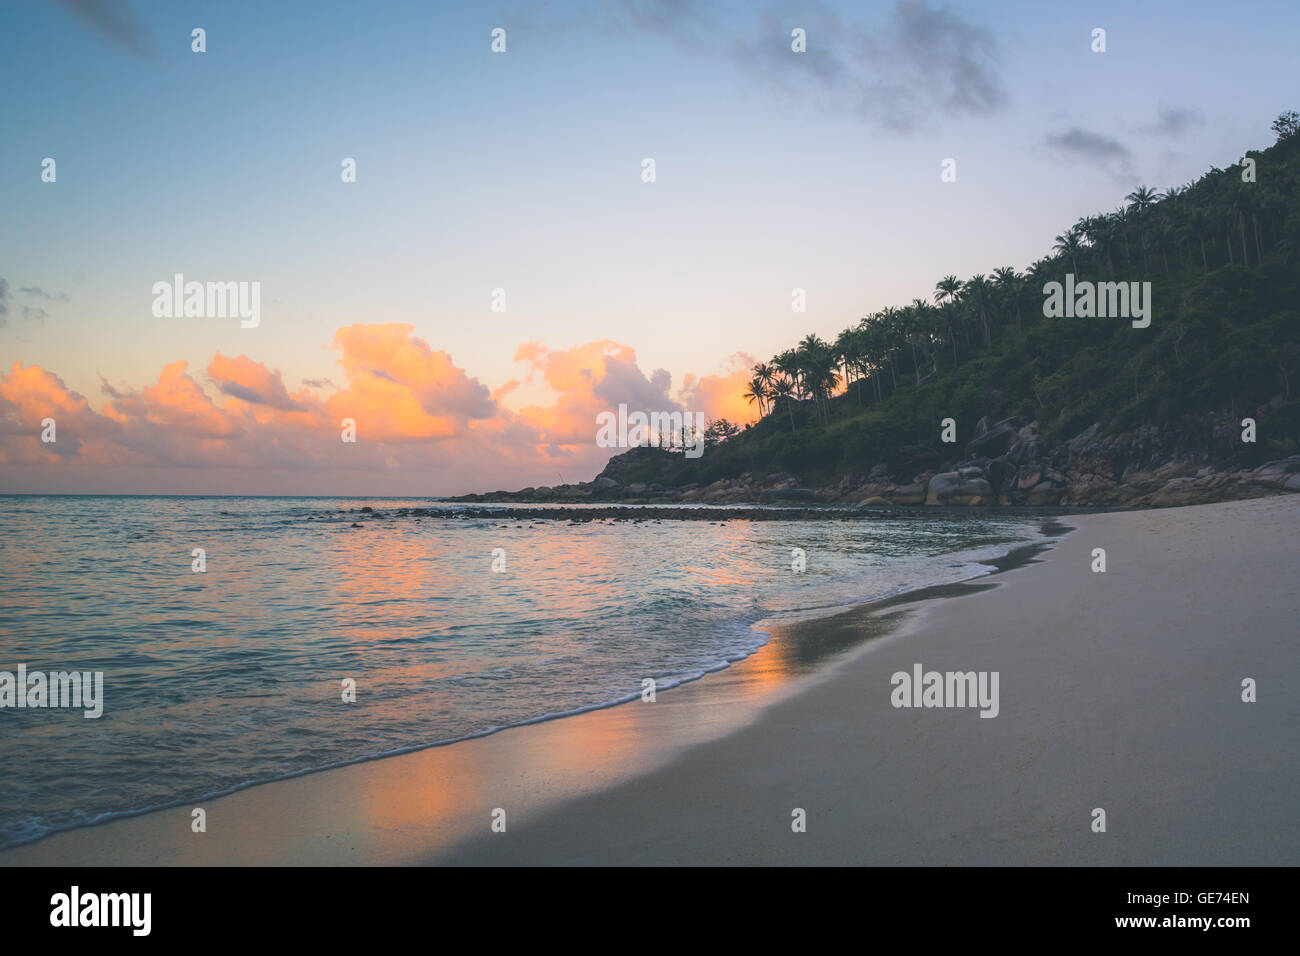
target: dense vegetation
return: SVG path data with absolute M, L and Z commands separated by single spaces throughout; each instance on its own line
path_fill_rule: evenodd
M 1002 413 L 1038 423 L 1045 440 L 1060 443 L 1098 421 L 1111 435 L 1209 413 L 1255 416 L 1258 406 L 1273 405 L 1258 421 L 1259 443 L 1243 453 L 1257 462 L 1300 452 L 1300 115 L 1290 112 L 1275 121 L 1276 144 L 1225 169 L 1213 168 L 1196 182 L 1162 191 L 1139 187 L 1113 212 L 1086 217 L 1058 236 L 1052 253 L 1021 272 L 1009 267 L 962 281 L 950 274 L 939 281 L 932 297 L 867 316 L 829 342 L 808 334 L 798 345 L 756 366 L 746 396 L 763 413 L 760 421 L 742 431 L 717 422 L 709 452 L 696 461 L 666 453 L 638 456 L 623 480 L 700 485 L 746 473 L 790 472 L 809 482 L 907 460 L 920 448 L 938 449 L 939 420 L 954 417 L 963 445 L 996 391 Z M 1093 281 L 1152 282 L 1151 326 L 1142 330 L 1119 318 L 1044 318 L 1044 283 L 1063 280 L 1065 273 Z

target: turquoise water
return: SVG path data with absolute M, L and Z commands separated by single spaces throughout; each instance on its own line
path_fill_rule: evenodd
M 427 500 L 304 498 L 0 496 L 0 671 L 103 671 L 103 716 L 89 721 L 80 709 L 0 709 L 0 846 L 111 816 L 189 800 L 285 776 L 444 742 L 626 700 L 639 694 L 643 677 L 654 677 L 662 690 L 747 657 L 767 639 L 750 626 L 759 620 L 812 615 L 909 589 L 965 579 L 990 570 L 977 562 L 1036 535 L 1038 524 L 1027 517 L 940 515 L 875 520 L 588 522 L 413 517 L 402 508 L 461 509 Z M 806 572 L 791 570 L 795 548 L 806 551 Z M 356 681 L 356 703 L 343 701 L 343 680 Z M 193 572 L 195 548 L 205 549 L 206 571 Z M 505 570 L 492 571 L 494 549 L 504 550 Z

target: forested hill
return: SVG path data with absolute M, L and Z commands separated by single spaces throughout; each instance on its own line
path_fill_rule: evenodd
M 645 447 L 615 457 L 594 483 L 528 491 L 518 497 L 743 500 L 787 497 L 898 503 L 1156 504 L 1236 496 L 1291 483 L 1300 489 L 1300 458 L 1256 472 L 1259 465 L 1300 454 L 1300 116 L 1289 112 L 1273 123 L 1278 142 L 1182 187 L 1134 189 L 1115 210 L 1089 216 L 1063 230 L 1050 253 L 1021 272 L 1011 266 L 963 279 L 947 275 L 923 298 L 867 316 L 828 341 L 811 334 L 756 368 L 747 396 L 763 417 L 742 431 L 717 422 L 701 458 Z M 1123 317 L 1048 317 L 1044 288 L 1067 277 L 1076 291 L 1090 283 L 1150 283 L 1149 325 Z M 955 423 L 955 441 L 943 441 L 943 420 Z M 1244 418 L 1254 419 L 1254 441 L 1243 440 Z

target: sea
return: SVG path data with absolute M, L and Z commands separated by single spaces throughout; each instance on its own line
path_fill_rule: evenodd
M 915 589 L 966 580 L 992 571 L 985 562 L 1039 536 L 1033 515 L 941 511 L 817 521 L 774 507 L 766 520 L 739 520 L 697 505 L 692 520 L 534 519 L 433 499 L 378 498 L 0 495 L 0 673 L 102 672 L 102 715 L 89 719 L 84 708 L 0 707 L 0 847 L 28 841 L 55 831 L 198 800 L 263 782 L 465 739 L 636 699 L 648 677 L 661 693 L 739 662 L 764 644 L 772 623 L 815 617 Z

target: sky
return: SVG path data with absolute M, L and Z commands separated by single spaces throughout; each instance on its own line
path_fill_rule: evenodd
M 614 408 L 679 409 L 746 422 L 757 412 L 740 397 L 748 368 L 814 332 L 829 339 L 867 313 L 930 295 L 938 278 L 1029 265 L 1079 217 L 1116 208 L 1136 185 L 1177 186 L 1272 142 L 1271 119 L 1300 103 L 1294 39 L 1300 32 L 1300 5 L 1290 1 L 1046 4 L 1040 2 L 728 3 L 652 0 L 594 3 L 197 3 L 132 0 L 6 0 L 0 21 L 0 492 L 438 495 L 590 480 L 614 450 L 596 446 L 595 414 Z M 181 273 L 188 282 L 259 282 L 261 306 L 256 328 L 231 317 L 155 316 L 153 285 Z M 341 441 L 342 419 L 356 422 L 356 443 Z M 792 311 L 793 289 L 806 290 L 807 312 Z M 55 442 L 40 441 L 45 418 L 56 421 Z M 1093 29 L 1106 30 L 1106 52 L 1094 52 Z M 194 28 L 205 30 L 206 51 L 192 50 Z M 792 30 L 804 30 L 806 52 L 793 51 Z M 941 180 L 944 160 L 955 160 L 956 181 Z M 493 30 L 505 30 L 505 52 L 493 52 Z M 344 160 L 355 160 L 356 182 L 343 182 Z

